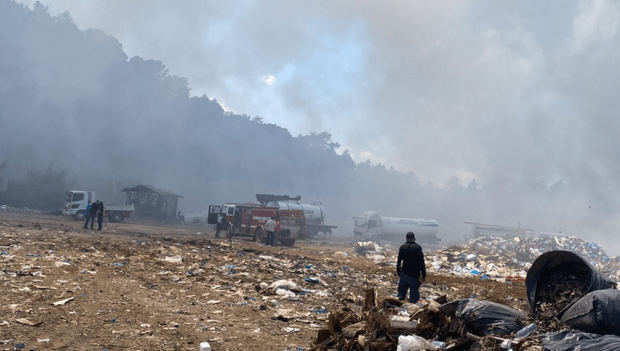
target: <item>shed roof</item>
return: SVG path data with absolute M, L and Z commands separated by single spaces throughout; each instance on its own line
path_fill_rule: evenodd
M 173 196 L 181 198 L 184 196 L 160 189 L 151 185 L 137 185 L 133 187 L 128 187 L 121 190 L 123 192 L 129 192 L 150 193 L 156 193 L 167 196 Z

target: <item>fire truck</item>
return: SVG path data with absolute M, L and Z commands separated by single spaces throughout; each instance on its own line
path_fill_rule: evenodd
M 266 207 L 256 204 L 240 204 L 209 205 L 207 224 L 217 224 L 218 216 L 223 215 L 226 217 L 228 225 L 222 229 L 226 232 L 228 239 L 234 236 L 249 237 L 255 241 L 264 242 L 266 238 L 266 231 L 263 226 L 267 221 L 271 217 L 280 222 L 280 230 L 275 233 L 275 238 L 274 243 L 286 246 L 293 246 L 296 240 L 304 238 L 306 224 L 303 210 L 285 210 L 275 207 Z

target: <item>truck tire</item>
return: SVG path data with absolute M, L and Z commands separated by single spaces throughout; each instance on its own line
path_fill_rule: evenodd
M 295 239 L 287 238 L 282 238 L 281 237 L 280 242 L 283 246 L 292 247 L 294 245 L 295 241 Z
M 256 230 L 253 237 L 253 241 L 257 241 L 260 243 L 264 243 L 265 238 L 265 234 L 262 227 L 260 227 L 256 229 Z
M 76 220 L 81 221 L 85 219 L 86 217 L 85 211 L 78 211 L 78 212 L 72 215 L 72 217 Z
M 286 239 L 291 237 L 291 233 L 290 229 L 284 229 L 279 232 L 279 238 L 283 238 Z
M 108 218 L 110 222 L 119 222 L 123 221 L 124 217 L 123 213 L 121 212 L 113 211 L 109 213 L 108 214 Z

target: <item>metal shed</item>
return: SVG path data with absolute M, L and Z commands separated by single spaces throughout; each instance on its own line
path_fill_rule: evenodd
M 122 189 L 126 194 L 126 204 L 133 204 L 137 215 L 154 218 L 164 221 L 171 221 L 176 219 L 177 215 L 178 199 L 184 196 L 163 190 L 150 185 L 137 185 L 135 186 Z

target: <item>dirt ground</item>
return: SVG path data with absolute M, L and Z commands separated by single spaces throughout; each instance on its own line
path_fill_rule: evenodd
M 68 218 L 0 212 L 0 350 L 197 350 L 199 342 L 208 341 L 213 350 L 308 350 L 330 312 L 346 305 L 356 308 L 364 303 L 364 288 L 374 287 L 380 296 L 392 296 L 396 288 L 395 262 L 376 263 L 355 253 L 347 241 L 298 241 L 294 247 L 269 247 L 246 240 L 215 239 L 213 233 L 206 228 L 183 226 L 177 227 L 122 223 L 105 223 L 103 232 L 82 230 L 81 224 Z M 489 280 L 430 274 L 421 289 L 422 303 L 433 297 L 447 294 L 448 300 L 473 296 L 506 304 L 526 312 L 525 286 L 521 283 L 509 284 Z M 279 280 L 293 281 L 298 287 L 287 293 L 268 286 Z

